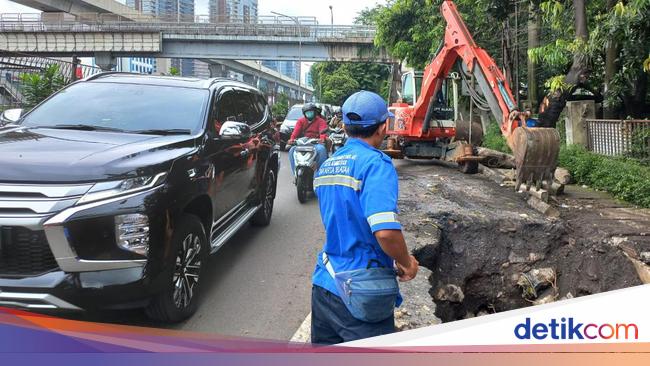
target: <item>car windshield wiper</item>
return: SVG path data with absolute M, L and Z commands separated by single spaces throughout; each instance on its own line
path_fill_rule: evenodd
M 124 132 L 124 130 L 116 128 L 100 126 L 89 125 L 81 124 L 61 124 L 63 125 L 43 126 L 36 126 L 41 128 L 62 129 L 80 130 L 89 131 L 99 131 L 120 132 Z
M 142 130 L 130 131 L 133 133 L 141 134 L 162 135 L 178 135 L 191 134 L 191 130 L 187 129 L 152 129 L 148 130 Z

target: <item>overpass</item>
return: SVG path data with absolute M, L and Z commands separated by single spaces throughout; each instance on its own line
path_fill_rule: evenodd
M 40 10 L 46 13 L 63 13 L 74 14 L 95 13 L 114 14 L 126 19 L 137 20 L 148 20 L 152 18 L 114 0 L 10 0 L 13 2 L 29 7 Z
M 290 24 L 278 21 L 276 17 L 258 17 L 254 23 L 167 22 L 158 19 L 150 20 L 133 20 L 117 17 L 113 13 L 106 16 L 102 14 L 88 15 L 74 19 L 60 19 L 52 21 L 40 15 L 10 14 L 0 14 L 0 49 L 10 51 L 53 56 L 94 56 L 98 54 L 111 57 L 122 56 L 135 56 L 235 60 L 261 60 L 354 61 L 394 62 L 384 50 L 374 48 L 375 29 L 367 26 L 324 26 L 316 24 Z

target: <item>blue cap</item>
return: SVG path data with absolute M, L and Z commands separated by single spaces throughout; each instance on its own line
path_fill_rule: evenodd
M 343 122 L 346 124 L 367 127 L 386 122 L 389 117 L 394 117 L 394 114 L 388 111 L 387 105 L 383 98 L 377 94 L 369 91 L 359 91 L 348 98 L 342 106 Z M 350 119 L 350 115 L 358 114 L 359 118 Z

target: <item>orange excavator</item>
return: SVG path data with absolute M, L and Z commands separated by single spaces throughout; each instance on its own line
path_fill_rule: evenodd
M 391 105 L 390 109 L 396 116 L 387 124 L 387 144 L 385 152 L 395 158 L 407 157 L 415 159 L 432 158 L 456 162 L 464 173 L 476 173 L 482 157 L 478 156 L 476 146 L 480 144 L 483 132 L 480 124 L 473 121 L 472 115 L 473 107 L 492 112 L 515 157 L 517 176 L 516 190 L 524 183 L 529 190 L 534 185 L 538 190 L 543 183 L 551 184 L 559 153 L 559 134 L 556 129 L 535 127 L 535 121 L 531 119 L 529 113 L 519 111 L 509 85 L 493 59 L 477 45 L 460 15 L 453 1 L 445 0 L 440 7 L 446 23 L 444 40 L 435 57 L 422 73 L 412 72 L 404 74 L 402 81 L 402 102 Z M 465 119 L 458 111 L 458 80 L 464 81 L 464 91 L 471 97 L 469 119 Z

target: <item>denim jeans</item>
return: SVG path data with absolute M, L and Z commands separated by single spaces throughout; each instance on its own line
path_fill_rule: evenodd
M 333 294 L 322 287 L 314 285 L 312 288 L 312 295 L 311 342 L 315 344 L 322 344 L 326 345 L 357 340 L 392 333 L 395 331 L 394 317 L 392 316 L 385 320 L 375 323 L 369 323 L 363 322 L 353 317 L 342 301 L 339 296 Z
M 326 148 L 324 144 L 317 144 L 313 146 L 315 146 L 317 156 L 316 160 L 317 160 L 316 172 L 320 166 L 326 161 L 328 157 L 328 153 Z M 292 172 L 295 174 L 295 163 L 293 154 L 296 147 L 292 146 L 289 151 L 289 160 Z

